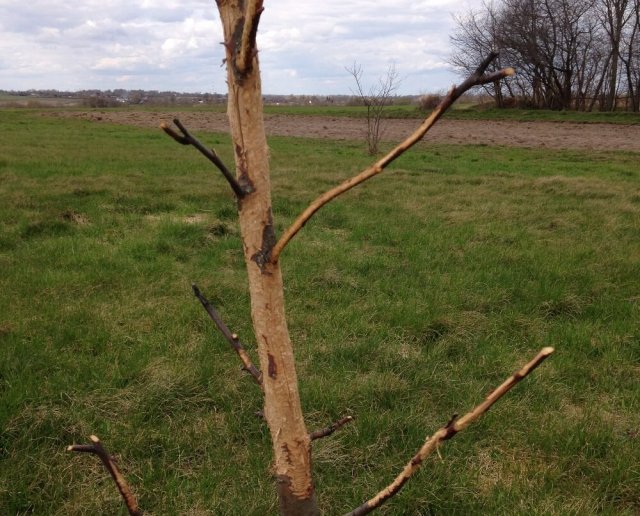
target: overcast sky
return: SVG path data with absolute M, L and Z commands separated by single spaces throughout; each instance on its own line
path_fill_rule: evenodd
M 222 33 L 214 0 L 79 0 L 75 2 L 56 0 L 0 0 L 0 89 L 11 90 L 42 89 L 74 90 L 87 89 L 143 89 L 225 93 L 225 73 L 221 65 L 223 56 Z M 482 0 L 325 0 L 321 2 L 298 0 L 265 0 L 258 39 L 264 92 L 270 94 L 350 94 L 352 79 L 344 69 L 355 61 L 363 66 L 365 82 L 375 81 L 393 62 L 402 80 L 400 94 L 415 94 L 443 90 L 459 80 L 446 61 L 450 52 L 449 37 L 454 25 L 453 16 L 479 6 Z

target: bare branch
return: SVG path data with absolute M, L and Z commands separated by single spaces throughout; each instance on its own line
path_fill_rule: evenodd
M 332 434 L 337 430 L 354 419 L 352 416 L 346 416 L 335 422 L 328 427 L 318 430 L 311 432 L 309 436 L 311 441 L 321 438 L 326 437 Z
M 71 445 L 67 447 L 67 451 L 92 453 L 98 456 L 113 479 L 127 507 L 128 511 L 131 516 L 140 516 L 143 514 L 141 509 L 138 506 L 137 500 L 131 491 L 127 482 L 120 472 L 113 458 L 104 447 L 97 436 L 91 434 L 90 439 L 93 444 L 85 445 Z
M 362 505 L 351 512 L 346 516 L 360 516 L 368 513 L 379 507 L 390 498 L 397 494 L 403 486 L 418 469 L 426 458 L 435 450 L 441 442 L 450 439 L 484 414 L 503 396 L 513 387 L 540 365 L 544 360 L 554 352 L 553 347 L 544 347 L 537 356 L 510 377 L 497 388 L 480 404 L 461 418 L 452 417 L 448 423 L 426 439 L 425 443 L 392 483 Z
M 219 314 L 216 310 L 204 296 L 199 289 L 194 283 L 192 287 L 194 294 L 199 300 L 211 318 L 225 338 L 235 350 L 243 364 L 243 369 L 251 374 L 258 385 L 263 389 L 262 378 L 262 374 L 258 368 L 252 363 L 251 359 L 241 343 L 237 334 L 231 332 L 221 318 Z
M 348 179 L 339 185 L 324 193 L 316 199 L 303 211 L 283 234 L 272 250 L 270 261 L 276 264 L 282 251 L 290 241 L 319 209 L 340 195 L 370 178 L 382 172 L 388 165 L 422 139 L 424 136 L 446 111 L 462 94 L 472 87 L 502 79 L 515 73 L 514 68 L 506 68 L 491 74 L 485 75 L 486 70 L 490 63 L 497 57 L 498 53 L 491 53 L 480 65 L 460 86 L 453 87 L 431 114 L 412 134 L 379 160 L 355 176 Z
M 367 100 L 367 96 L 364 92 L 364 89 L 362 85 L 362 75 L 363 73 L 362 66 L 355 62 L 349 67 L 345 67 L 345 69 L 354 79 L 356 90 L 352 90 L 352 93 L 357 96 L 366 104 Z
M 160 126 L 162 130 L 180 144 L 185 145 L 192 145 L 197 149 L 218 168 L 232 188 L 237 198 L 240 199 L 252 191 L 252 189 L 241 186 L 213 149 L 209 149 L 206 147 L 186 129 L 184 125 L 177 118 L 173 120 L 175 124 L 180 130 L 182 135 L 175 132 L 170 126 L 163 122 Z

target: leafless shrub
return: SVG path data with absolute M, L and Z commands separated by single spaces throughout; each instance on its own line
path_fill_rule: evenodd
M 367 109 L 366 119 L 367 121 L 367 131 L 366 138 L 367 148 L 370 155 L 374 155 L 378 153 L 380 140 L 382 135 L 382 131 L 381 124 L 384 107 L 392 104 L 392 96 L 398 88 L 400 84 L 400 79 L 394 63 L 390 65 L 384 77 L 379 78 L 377 84 L 372 86 L 367 90 L 363 83 L 363 71 L 361 65 L 355 63 L 350 67 L 346 67 L 347 72 L 353 77 L 355 84 L 354 94 Z
M 118 102 L 113 99 L 100 95 L 94 95 L 83 100 L 83 105 L 92 108 L 100 108 L 115 107 L 119 105 Z
M 430 111 L 434 109 L 439 105 L 442 100 L 442 95 L 438 94 L 428 94 L 421 96 L 418 100 L 418 106 L 421 111 Z

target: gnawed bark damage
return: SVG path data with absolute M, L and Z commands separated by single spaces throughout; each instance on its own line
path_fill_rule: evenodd
M 253 191 L 238 200 L 240 222 L 245 260 L 248 273 L 252 319 L 258 346 L 265 398 L 264 415 L 272 437 L 275 473 L 282 514 L 306 515 L 318 513 L 311 473 L 310 438 L 304 422 L 300 401 L 293 352 L 285 317 L 282 277 L 279 264 L 270 261 L 271 251 L 275 243 L 271 204 L 268 150 L 263 121 L 263 109 L 260 74 L 255 39 L 262 6 L 262 1 L 221 1 L 217 2 L 224 30 L 229 95 L 228 100 L 228 114 L 235 153 L 237 178 L 241 184 L 250 185 Z
M 311 473 L 311 441 L 328 436 L 352 420 L 352 416 L 343 417 L 328 427 L 309 433 L 305 426 L 300 400 L 293 350 L 285 318 L 283 284 L 279 261 L 280 253 L 314 214 L 333 199 L 382 172 L 388 165 L 422 139 L 447 109 L 466 91 L 472 87 L 500 80 L 513 74 L 515 70 L 508 68 L 486 74 L 486 69 L 498 55 L 492 52 L 461 85 L 451 89 L 436 108 L 411 135 L 371 166 L 320 195 L 296 219 L 280 238 L 276 239 L 272 215 L 268 151 L 264 127 L 261 85 L 256 40 L 259 19 L 263 9 L 262 0 L 217 0 L 224 31 L 228 84 L 228 115 L 235 152 L 236 176 L 228 170 L 214 151 L 206 147 L 177 120 L 173 120 L 180 133 L 165 123 L 161 128 L 181 145 L 192 145 L 218 168 L 236 195 L 250 293 L 252 321 L 259 351 L 260 370 L 254 365 L 239 339 L 225 324 L 218 313 L 194 284 L 193 291 L 217 327 L 238 355 L 243 365 L 264 393 L 264 416 L 271 434 L 274 458 L 273 471 L 277 486 L 281 514 L 285 516 L 307 516 L 319 514 Z M 474 409 L 461 418 L 452 417 L 446 425 L 429 438 L 394 481 L 349 514 L 357 515 L 368 514 L 396 495 L 438 445 L 451 438 L 481 416 L 497 401 L 552 353 L 554 348 L 544 348 L 535 358 L 509 378 Z M 68 450 L 91 452 L 99 456 L 114 479 L 131 514 L 141 514 L 136 501 L 119 471 L 95 436 L 92 445 L 72 445 Z

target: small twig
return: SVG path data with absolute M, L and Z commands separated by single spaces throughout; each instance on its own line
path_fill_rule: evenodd
M 418 469 L 426 458 L 437 449 L 439 444 L 444 441 L 450 439 L 484 414 L 503 396 L 513 387 L 540 365 L 544 360 L 554 352 L 553 347 L 544 347 L 537 356 L 510 377 L 491 393 L 487 397 L 483 402 L 459 419 L 453 416 L 446 425 L 427 438 L 424 444 L 394 481 L 372 498 L 345 516 L 359 516 L 367 514 L 380 506 L 390 498 L 397 494 L 403 486 Z
M 480 65 L 461 85 L 452 88 L 427 119 L 407 138 L 382 158 L 355 176 L 350 178 L 339 185 L 322 194 L 309 205 L 283 234 L 272 250 L 270 257 L 271 263 L 276 263 L 282 251 L 289 242 L 318 210 L 335 198 L 370 178 L 382 172 L 388 165 L 423 138 L 424 136 L 454 102 L 471 87 L 480 85 L 502 79 L 515 73 L 514 68 L 507 68 L 488 74 L 484 74 L 489 65 L 499 55 L 493 52 Z
M 239 184 L 234 176 L 224 164 L 214 150 L 206 147 L 186 129 L 184 125 L 177 118 L 173 120 L 175 124 L 180 130 L 182 135 L 178 134 L 166 123 L 162 122 L 160 126 L 162 130 L 180 144 L 185 145 L 192 145 L 214 164 L 223 175 L 233 190 L 237 198 L 240 199 L 250 192 Z
M 262 0 L 249 0 L 244 17 L 244 23 L 242 35 L 235 64 L 237 71 L 241 74 L 247 73 L 251 69 L 252 61 L 256 52 L 256 37 L 260 16 L 264 9 Z
M 263 389 L 262 378 L 262 374 L 255 366 L 241 343 L 237 334 L 231 332 L 230 330 L 222 320 L 219 314 L 216 310 L 204 296 L 196 285 L 192 284 L 193 293 L 199 300 L 211 318 L 225 338 L 232 346 L 240 358 L 243 364 L 243 369 L 250 373 L 258 385 Z
M 92 453 L 98 456 L 113 479 L 127 507 L 128 511 L 131 516 L 140 516 L 143 514 L 141 509 L 138 506 L 137 500 L 131 491 L 127 482 L 120 472 L 113 458 L 104 447 L 97 436 L 91 434 L 90 439 L 93 444 L 87 445 L 71 445 L 67 447 L 67 451 Z
M 332 434 L 337 430 L 354 419 L 352 416 L 346 416 L 335 422 L 328 427 L 318 430 L 311 432 L 309 436 L 311 441 L 325 437 L 326 437 Z

